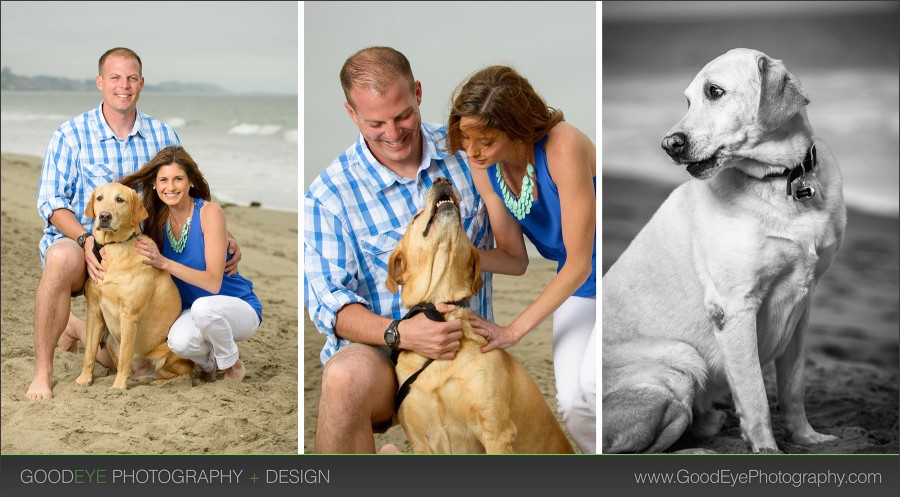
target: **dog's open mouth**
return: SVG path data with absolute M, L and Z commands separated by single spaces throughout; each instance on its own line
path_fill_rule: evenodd
M 693 162 L 682 162 L 682 164 L 686 166 L 686 170 L 692 177 L 700 179 L 705 179 L 709 178 L 714 170 L 719 164 L 719 158 L 718 153 L 715 153 L 706 159 Z
M 453 194 L 449 191 L 438 194 L 432 210 L 432 214 L 423 232 L 423 236 L 427 236 L 434 221 L 438 213 L 444 212 L 450 210 L 459 211 Z

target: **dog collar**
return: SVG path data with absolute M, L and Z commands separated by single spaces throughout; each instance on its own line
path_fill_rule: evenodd
M 817 158 L 815 144 L 812 144 L 808 150 L 801 164 L 792 168 L 787 168 L 783 171 L 779 173 L 770 173 L 764 177 L 787 177 L 786 190 L 786 196 L 792 196 L 797 201 L 805 201 L 814 197 L 816 192 L 814 188 L 807 183 L 803 177 L 806 173 L 810 173 L 817 167 Z M 799 179 L 800 181 L 795 190 L 793 187 L 794 182 Z
M 468 307 L 469 305 L 469 300 L 467 299 L 461 299 L 463 300 L 451 301 L 445 302 L 445 304 L 452 305 L 459 307 Z
M 93 252 L 98 261 L 98 262 L 102 262 L 102 257 L 100 253 L 100 249 L 107 245 L 118 243 L 126 243 L 129 241 L 134 239 L 139 236 L 139 232 L 135 231 L 127 240 L 120 242 L 110 242 L 106 244 L 102 244 L 97 241 L 95 236 L 95 241 L 93 247 Z

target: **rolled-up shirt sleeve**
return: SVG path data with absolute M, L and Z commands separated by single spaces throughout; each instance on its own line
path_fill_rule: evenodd
M 323 206 L 319 200 L 308 196 L 305 200 L 304 263 L 306 294 L 306 304 L 311 320 L 319 332 L 325 335 L 330 344 L 337 345 L 340 339 L 336 337 L 334 328 L 337 314 L 345 305 L 359 303 L 370 307 L 369 303 L 361 296 L 356 293 L 358 283 L 355 275 L 358 271 L 359 265 L 352 247 L 352 236 L 346 229 L 340 217 Z M 348 342 L 341 340 L 341 344 Z
M 72 147 L 67 143 L 64 135 L 58 129 L 52 137 L 43 162 L 39 186 L 37 207 L 40 215 L 47 223 L 55 210 L 66 209 L 75 212 L 72 202 L 79 173 Z

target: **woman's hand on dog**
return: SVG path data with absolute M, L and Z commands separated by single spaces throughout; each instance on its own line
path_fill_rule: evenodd
M 147 258 L 142 263 L 150 265 L 158 269 L 164 269 L 167 260 L 159 251 L 156 245 L 145 240 L 138 240 L 135 245 L 137 253 Z
M 468 319 L 471 327 L 474 332 L 484 337 L 488 340 L 488 344 L 480 349 L 483 353 L 497 348 L 504 349 L 514 346 L 519 342 L 520 338 L 511 328 L 501 326 L 486 320 L 477 314 L 471 313 Z
M 460 341 L 463 335 L 461 320 L 455 319 L 448 321 L 432 321 L 422 312 L 409 319 L 401 321 L 398 327 L 400 338 L 400 347 L 407 350 L 411 350 L 422 356 L 434 359 L 453 359 L 461 345 Z M 436 304 L 437 310 L 442 313 L 448 312 L 454 307 L 443 304 Z

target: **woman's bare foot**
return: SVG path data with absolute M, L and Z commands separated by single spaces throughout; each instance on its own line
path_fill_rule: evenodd
M 224 380 L 240 381 L 244 378 L 246 374 L 246 370 L 241 360 L 239 358 L 234 365 L 224 370 Z
M 402 452 L 393 444 L 386 444 L 379 450 L 380 454 L 402 454 Z
M 216 372 L 214 368 L 213 370 L 209 372 L 203 371 L 201 369 L 201 372 L 199 376 L 199 379 L 205 382 L 215 382 L 216 380 Z

